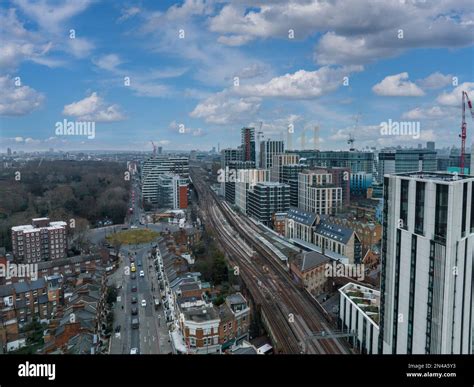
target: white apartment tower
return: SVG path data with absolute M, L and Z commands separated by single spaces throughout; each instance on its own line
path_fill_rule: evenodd
M 380 332 L 378 352 L 386 354 L 473 354 L 473 269 L 474 247 L 474 178 L 434 172 L 412 172 L 384 176 L 384 201 L 382 255 Z
M 298 174 L 298 205 L 301 210 L 312 212 L 318 214 L 335 214 L 338 209 L 342 207 L 342 188 L 333 184 L 333 174 L 324 172 L 306 170 Z
M 262 182 L 268 182 L 270 173 L 268 169 L 242 169 L 237 171 L 237 176 L 235 186 L 235 203 L 242 213 L 247 214 L 247 202 L 248 194 L 249 190 L 253 188 L 257 183 Z

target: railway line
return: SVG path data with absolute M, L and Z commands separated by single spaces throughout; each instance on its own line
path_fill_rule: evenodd
M 304 290 L 294 284 L 285 265 L 281 263 L 280 257 L 256 236 L 261 232 L 256 225 L 247 218 L 236 214 L 228 204 L 220 201 L 206 184 L 204 176 L 199 168 L 191 168 L 194 186 L 199 194 L 202 214 L 205 224 L 212 227 L 231 264 L 238 268 L 239 274 L 249 290 L 254 300 L 265 319 L 267 327 L 274 342 L 274 347 L 278 353 L 341 354 L 353 353 L 346 342 L 336 338 L 330 338 L 331 330 L 331 322 L 323 308 Z M 323 340 L 311 340 L 311 335 L 319 332 L 325 332 L 329 337 Z

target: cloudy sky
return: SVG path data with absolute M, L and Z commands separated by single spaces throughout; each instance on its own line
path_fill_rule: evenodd
M 461 116 L 461 91 L 466 90 L 474 101 L 474 8 L 471 0 L 369 0 L 221 1 L 187 0 L 182 2 L 158 1 L 64 0 L 14 0 L 0 2 L 0 118 L 1 152 L 10 147 L 16 150 L 67 149 L 118 149 L 151 150 L 150 139 L 168 149 L 208 149 L 220 143 L 221 148 L 239 144 L 241 126 L 262 127 L 265 138 L 286 139 L 289 125 L 294 127 L 293 144 L 301 149 L 301 138 L 305 137 L 307 150 L 312 146 L 311 136 L 315 125 L 320 127 L 320 144 L 323 149 L 347 149 L 348 134 L 354 133 L 356 147 L 397 145 L 408 146 L 433 140 L 440 146 L 457 145 Z M 389 121 L 420 122 L 421 137 L 380 135 L 380 124 Z M 95 138 L 56 135 L 56 124 L 66 119 L 70 122 L 95 122 Z M 474 137 L 474 124 L 468 123 L 470 142 Z

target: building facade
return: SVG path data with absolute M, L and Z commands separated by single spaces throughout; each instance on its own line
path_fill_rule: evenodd
M 273 156 L 285 153 L 284 152 L 284 142 L 280 140 L 268 140 L 260 142 L 260 168 L 266 169 L 270 169 L 273 164 Z
M 472 285 L 474 246 L 474 178 L 464 177 L 443 173 L 417 172 L 384 176 L 384 201 L 381 280 L 381 306 L 379 352 L 395 354 L 471 354 L 473 350 Z
M 248 208 L 247 199 L 249 190 L 253 188 L 254 185 L 260 182 L 265 182 L 269 181 L 269 169 L 242 169 L 237 171 L 237 176 L 235 184 L 235 203 L 236 205 L 242 213 L 247 214 L 247 206 Z
M 318 214 L 335 214 L 342 206 L 342 188 L 334 185 L 332 180 L 333 176 L 329 173 L 306 170 L 298 174 L 298 205 L 300 209 Z
M 248 198 L 247 213 L 258 221 L 268 226 L 271 226 L 273 215 L 278 212 L 285 212 L 289 210 L 290 194 L 290 187 L 285 184 L 274 182 L 262 182 L 257 184 L 248 192 Z
M 49 260 L 61 259 L 67 256 L 67 226 L 66 222 L 60 221 L 54 222 L 50 222 L 49 218 L 36 218 L 32 220 L 32 224 L 12 227 L 12 249 L 15 260 L 19 262 L 31 263 Z

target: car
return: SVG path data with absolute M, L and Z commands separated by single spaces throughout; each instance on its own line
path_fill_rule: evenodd
M 136 268 L 133 264 L 131 267 L 131 271 L 132 273 L 136 272 Z
M 131 279 L 136 279 L 136 273 L 131 273 Z
M 119 325 L 115 327 L 115 333 L 116 333 L 120 332 L 121 328 L 121 326 Z
M 132 292 L 137 292 L 137 286 L 135 285 L 133 285 L 131 289 Z
M 146 304 L 146 300 L 142 300 L 141 302 L 141 306 L 144 307 L 146 307 L 147 303 Z
M 139 320 L 136 316 L 134 319 L 133 317 L 131 324 L 133 329 L 138 329 L 139 327 Z
M 137 303 L 137 297 L 132 297 L 131 300 L 132 305 L 133 304 Z
M 144 277 L 144 272 L 142 269 L 139 274 L 140 274 L 140 277 Z
M 133 355 L 137 355 L 138 353 L 138 348 L 131 348 L 130 354 Z
M 137 265 L 140 267 L 142 266 L 142 262 L 140 260 Z
M 138 313 L 138 308 L 136 307 L 132 307 L 131 312 L 132 315 L 137 315 Z

